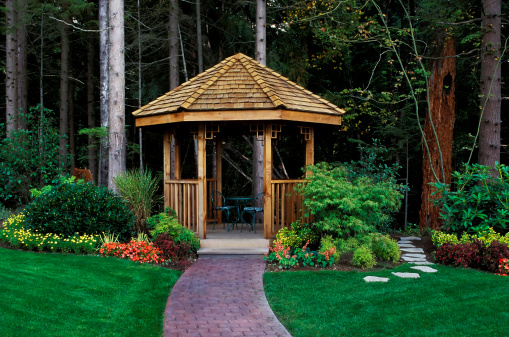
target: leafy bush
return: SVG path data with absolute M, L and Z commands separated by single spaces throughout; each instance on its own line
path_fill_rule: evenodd
M 434 183 L 437 191 L 432 193 L 438 197 L 432 201 L 441 208 L 441 217 L 444 221 L 444 228 L 449 229 L 456 233 L 461 233 L 465 231 L 469 233 L 477 233 L 493 228 L 499 231 L 505 231 L 509 220 L 509 166 L 496 164 L 497 177 L 492 176 L 493 171 L 491 167 L 476 164 L 470 165 L 464 164 L 464 172 L 455 171 L 452 175 L 452 184 Z
M 68 166 L 69 158 L 64 158 L 62 163 L 59 153 L 59 142 L 61 138 L 58 129 L 53 127 L 53 114 L 51 110 L 45 109 L 41 118 L 40 106 L 30 107 L 28 114 L 20 114 L 22 118 L 26 118 L 27 130 L 14 130 L 0 142 L 0 201 L 13 200 L 20 203 L 28 203 L 30 199 L 29 189 L 34 188 L 41 188 L 48 184 L 57 182 L 62 169 Z M 43 137 L 39 137 L 39 131 L 42 132 Z
M 474 240 L 473 242 L 456 244 L 448 243 L 442 244 L 437 250 L 435 259 L 439 264 L 467 267 L 484 270 L 496 273 L 500 268 L 500 259 L 509 258 L 509 248 L 507 244 L 494 241 L 487 246 L 482 242 L 478 240 Z
M 191 246 L 185 242 L 175 243 L 169 235 L 163 233 L 156 237 L 153 245 L 161 251 L 161 255 L 167 263 L 171 261 L 173 262 L 182 260 L 186 260 L 189 256 L 191 251 Z
M 152 237 L 156 239 L 162 234 L 166 234 L 172 239 L 174 243 L 179 244 L 183 243 L 190 246 L 191 251 L 197 252 L 200 246 L 200 242 L 195 233 L 179 224 L 175 213 L 171 209 L 171 211 L 166 212 L 155 215 L 147 219 L 147 224 L 155 229 L 151 231 Z
M 390 261 L 394 263 L 398 262 L 401 254 L 399 246 L 396 241 L 385 235 L 381 235 L 377 233 L 379 235 L 370 235 L 371 239 L 371 243 L 370 247 L 376 257 L 382 260 L 386 261 Z
M 164 262 L 164 260 L 161 256 L 161 251 L 157 248 L 151 242 L 131 240 L 129 243 L 118 243 L 112 242 L 104 244 L 102 246 L 99 250 L 99 254 L 104 257 L 113 256 L 111 257 L 116 257 L 142 263 L 152 263 L 159 264 Z
M 352 238 L 344 239 L 340 238 L 334 239 L 333 243 L 334 243 L 340 253 L 352 252 L 361 245 L 361 244 L 357 238 L 351 237 Z
M 83 183 L 86 181 L 83 179 L 76 179 L 76 177 L 71 175 L 62 175 L 58 177 L 58 183 L 56 184 L 55 185 L 62 184 L 67 184 L 76 183 L 78 184 Z M 45 185 L 45 186 L 39 189 L 40 188 L 34 188 L 30 189 L 30 193 L 33 199 L 39 196 L 44 193 L 48 192 L 52 189 L 54 185 L 48 185 Z
M 120 239 L 126 241 L 130 239 L 132 225 L 135 219 L 121 199 L 105 188 L 88 183 L 81 184 L 61 184 L 42 194 L 26 207 L 26 228 L 43 234 L 54 233 L 65 236 L 71 236 L 76 233 L 99 234 L 105 232 L 118 234 Z
M 161 200 L 161 196 L 157 194 L 160 178 L 152 176 L 151 172 L 147 168 L 143 171 L 136 169 L 114 177 L 115 183 L 118 188 L 119 193 L 128 204 L 129 208 L 136 218 L 134 231 L 142 233 L 148 233 L 146 219 L 151 216 L 151 212 L 155 204 Z
M 36 231 L 25 229 L 25 215 L 22 213 L 10 217 L 4 224 L 4 228 L 0 230 L 0 240 L 4 241 L 15 247 L 23 249 L 41 251 L 46 250 L 55 252 L 60 251 L 66 253 L 73 253 L 77 254 L 82 253 L 89 254 L 94 252 L 100 241 L 99 235 L 77 234 L 67 237 L 52 233 L 43 234 Z
M 337 248 L 332 237 L 333 236 L 326 236 L 321 239 L 320 246 L 320 251 L 329 251 L 332 247 L 335 251 L 333 255 L 334 261 L 339 261 L 341 253 Z
M 266 254 L 264 258 L 268 263 L 278 263 L 280 268 L 288 269 L 299 265 L 308 266 L 325 267 L 334 263 L 334 255 L 336 251 L 336 247 L 335 246 L 319 251 L 313 251 L 308 247 L 309 241 L 301 248 L 296 248 L 292 253 L 290 245 L 285 247 L 281 242 L 276 240 L 274 243 L 273 247 L 269 247 L 269 254 Z
M 400 208 L 403 196 L 401 192 L 402 186 L 397 184 L 391 179 L 382 179 L 378 176 L 372 177 L 359 174 L 353 174 L 354 169 L 346 164 L 337 164 L 319 163 L 306 168 L 313 173 L 306 178 L 307 183 L 299 185 L 298 189 L 305 197 L 304 204 L 314 217 L 314 224 L 318 229 L 332 234 L 336 237 L 346 237 L 373 232 L 379 229 L 386 229 L 392 221 L 392 213 Z
M 458 244 L 459 243 L 469 243 L 478 240 L 482 242 L 488 247 L 493 241 L 498 241 L 504 243 L 509 244 L 509 233 L 507 233 L 503 236 L 495 231 L 492 227 L 487 230 L 484 230 L 477 233 L 471 235 L 465 232 L 458 239 L 458 235 L 454 233 L 449 234 L 441 231 L 432 231 L 432 240 L 434 244 L 437 248 L 446 243 Z
M 1 203 L 0 205 L 0 224 L 4 221 L 8 219 L 11 215 L 12 217 L 12 213 L 9 209 L 5 208 Z
M 304 223 L 296 222 L 291 224 L 292 229 L 284 228 L 280 229 L 276 235 L 276 240 L 281 242 L 283 245 L 291 247 L 293 249 L 301 247 L 307 242 L 309 241 L 309 245 L 314 248 L 317 247 L 320 240 L 320 237 L 313 225 L 306 224 Z
M 376 261 L 374 256 L 371 250 L 366 246 L 361 246 L 356 249 L 355 249 L 351 263 L 356 266 L 360 267 L 364 269 L 368 269 L 371 268 L 376 265 Z

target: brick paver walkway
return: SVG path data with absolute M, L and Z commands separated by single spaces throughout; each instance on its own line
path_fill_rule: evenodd
M 172 290 L 165 309 L 164 330 L 164 337 L 191 336 L 211 337 L 218 336 L 291 336 L 277 319 L 269 306 L 264 293 L 262 275 L 266 263 L 258 256 L 244 256 L 212 257 L 200 257 L 181 277 Z

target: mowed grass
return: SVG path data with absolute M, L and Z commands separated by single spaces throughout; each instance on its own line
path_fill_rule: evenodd
M 0 248 L 0 336 L 161 336 L 163 329 L 163 317 L 165 305 L 171 289 L 182 272 L 154 266 L 143 265 L 129 261 L 93 256 L 82 256 L 59 254 L 46 254 L 11 250 Z
M 420 272 L 420 279 L 404 279 L 394 276 L 390 272 L 417 272 L 405 264 L 394 269 L 368 273 L 323 271 L 319 272 L 281 272 L 264 274 L 265 291 L 269 302 L 277 317 L 294 337 L 307 336 L 507 336 L 509 332 L 509 278 L 466 269 L 458 269 L 439 265 L 431 266 L 439 271 L 433 274 Z M 363 279 L 367 275 L 391 278 L 388 283 L 367 283 Z

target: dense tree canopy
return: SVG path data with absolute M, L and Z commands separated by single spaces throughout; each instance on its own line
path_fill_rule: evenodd
M 468 162 L 475 162 L 486 138 L 477 136 L 487 122 L 493 122 L 499 126 L 500 145 L 491 140 L 490 150 L 498 146 L 500 163 L 508 163 L 505 143 L 508 133 L 501 110 L 507 109 L 509 91 L 502 81 L 509 76 L 508 47 L 508 5 L 499 0 L 464 0 L 449 2 L 434 0 L 390 1 L 316 0 L 303 1 L 267 0 L 266 5 L 266 62 L 269 67 L 348 111 L 343 125 L 338 129 L 328 128 L 316 133 L 316 161 L 346 161 L 359 159 L 358 147 L 351 142 L 370 143 L 377 137 L 389 150 L 387 159 L 401 164 L 400 177 L 408 180 L 411 190 L 409 198 L 410 220 L 417 223 L 421 199 L 423 161 L 434 161 L 437 152 L 429 151 L 428 145 L 438 149 L 437 142 L 422 141 L 427 137 L 440 138 L 434 135 L 433 127 L 424 135 L 427 117 L 431 121 L 436 105 L 430 104 L 433 66 L 445 58 L 455 58 L 454 90 L 455 115 L 450 168 L 444 171 L 442 159 L 433 165 L 438 180 L 447 181 L 444 175 Z M 74 0 L 56 1 L 24 0 L 7 0 L 4 7 L 2 48 L 5 52 L 2 86 L 6 95 L 0 120 L 12 130 L 25 127 L 18 113 L 40 104 L 41 114 L 48 108 L 59 114 L 60 133 L 68 136 L 62 140 L 62 157 L 68 145 L 77 167 L 97 166 L 92 170 L 97 176 L 101 154 L 97 139 L 104 135 L 99 128 L 94 132 L 78 132 L 101 127 L 100 46 L 99 1 Z M 141 1 L 125 0 L 125 117 L 127 144 L 127 167 L 137 167 L 139 163 L 140 141 L 131 112 L 170 90 L 170 83 L 180 83 L 198 74 L 201 62 L 205 70 L 238 51 L 255 58 L 257 13 L 255 1 L 226 0 L 170 1 L 151 0 Z M 162 171 L 161 154 L 155 150 L 158 146 L 146 146 L 143 151 L 144 163 L 155 171 Z M 283 139 L 279 150 L 286 167 L 300 166 L 299 159 L 294 158 L 291 142 Z M 159 131 L 147 129 L 143 134 L 144 144 L 160 143 Z M 486 117 L 493 97 L 498 101 L 498 115 L 481 124 L 481 115 Z M 232 149 L 230 158 L 249 175 L 251 168 Z M 455 42 L 455 52 L 447 55 L 442 52 L 444 38 Z M 250 147 L 239 143 L 233 148 L 249 159 L 252 155 Z M 231 167 L 232 185 L 244 185 L 243 179 Z M 454 83 L 444 83 L 444 92 Z M 493 3 L 500 5 L 501 11 L 492 8 Z M 490 33 L 489 41 L 482 37 Z M 176 75 L 170 70 L 177 66 Z

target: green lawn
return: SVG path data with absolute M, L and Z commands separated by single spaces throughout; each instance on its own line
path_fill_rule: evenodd
M 58 254 L 47 254 L 0 249 L 0 336 L 11 336 L 162 336 L 164 308 L 171 289 L 182 272 L 152 266 L 143 265 L 129 261 L 91 256 L 82 256 Z
M 394 272 L 415 272 L 406 264 L 395 269 L 369 273 L 351 272 L 280 272 L 264 274 L 265 291 L 270 304 L 279 319 L 293 336 L 476 336 L 507 336 L 509 332 L 509 278 L 466 269 L 458 269 L 438 265 L 432 267 L 440 271 L 433 274 L 420 273 L 421 279 L 402 279 L 390 274 Z M 389 283 L 367 283 L 363 279 L 367 275 L 386 277 L 390 277 Z

